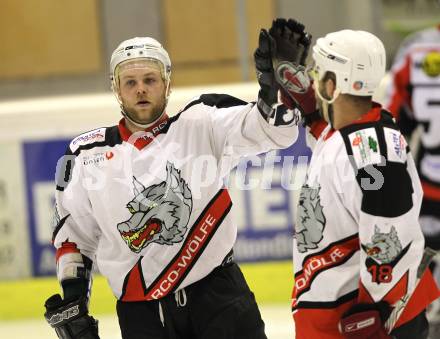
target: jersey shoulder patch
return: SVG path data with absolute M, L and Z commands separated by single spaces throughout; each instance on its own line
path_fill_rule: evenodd
M 355 162 L 358 169 L 366 167 L 368 165 L 378 164 L 381 163 L 382 157 L 381 147 L 379 141 L 378 135 L 375 127 L 366 127 L 368 128 L 359 129 L 351 132 L 347 136 L 346 144 L 348 143 L 349 148 L 347 150 L 350 156 L 351 154 Z
M 99 142 L 104 142 L 105 140 L 106 133 L 106 129 L 107 128 L 103 127 L 86 132 L 74 138 L 70 143 L 69 147 L 72 153 L 75 153 L 81 146 L 90 145 Z
M 405 163 L 407 160 L 407 154 L 408 146 L 406 141 L 404 137 L 400 131 L 392 128 L 385 127 L 383 128 L 385 141 L 387 149 L 387 160 L 393 162 Z

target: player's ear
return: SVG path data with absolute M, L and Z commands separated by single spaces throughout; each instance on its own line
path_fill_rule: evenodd
M 328 77 L 328 78 L 323 81 L 325 81 L 324 84 L 325 93 L 329 98 L 333 98 L 334 93 L 336 89 L 336 84 L 335 79 L 331 78 L 333 77 Z

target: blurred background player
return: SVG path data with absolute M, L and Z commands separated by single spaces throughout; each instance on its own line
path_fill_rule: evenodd
M 383 44 L 375 35 L 364 31 L 342 30 L 318 39 L 313 48 L 314 82 L 312 87 L 303 66 L 290 62 L 281 63 L 277 70 L 278 80 L 289 95 L 282 100 L 290 107 L 295 102 L 301 106 L 305 124 L 317 140 L 304 184 L 300 192 L 297 220 L 295 225 L 294 258 L 295 285 L 293 292 L 292 309 L 297 338 L 390 338 L 386 322 L 395 303 L 401 298 L 415 291 L 393 330 L 392 335 L 397 338 L 426 338 L 428 329 L 425 313 L 426 306 L 440 295 L 428 269 L 416 287 L 417 271 L 424 249 L 424 240 L 418 221 L 422 192 L 419 178 L 409 148 L 389 113 L 371 99 L 385 73 L 386 58 Z M 315 108 L 314 89 L 316 93 L 320 115 Z
M 232 250 L 238 231 L 229 212 L 232 205 L 228 192 L 222 185 L 223 179 L 236 164 L 240 156 L 251 155 L 287 147 L 296 141 L 298 116 L 277 103 L 278 93 L 272 61 L 276 47 L 268 37 L 267 31 L 262 30 L 255 59 L 260 89 L 257 103 L 248 103 L 224 94 L 204 94 L 187 104 L 176 116 L 169 118 L 165 111 L 170 92 L 171 62 L 166 50 L 153 38 L 134 38 L 122 42 L 114 52 L 110 63 L 113 90 L 121 107 L 123 117 L 117 126 L 98 129 L 82 134 L 71 142 L 61 167 L 57 174 L 56 219 L 53 241 L 57 251 L 57 274 L 64 293 L 64 298 L 57 294 L 47 300 L 45 317 L 61 338 L 98 338 L 97 322 L 87 314 L 93 261 L 107 279 L 117 299 L 117 312 L 123 338 L 265 338 L 264 327 L 255 299 L 233 257 Z M 303 25 L 297 24 L 295 33 L 298 39 L 297 48 L 302 49 L 301 42 L 305 35 Z M 200 168 L 207 160 L 209 164 L 204 176 L 211 176 L 207 184 L 201 185 Z M 94 159 L 102 153 L 110 161 L 94 163 L 86 160 Z
M 416 163 L 422 185 L 424 195 L 419 219 L 427 246 L 440 252 L 440 22 L 438 26 L 414 33 L 405 39 L 397 53 L 391 71 L 391 79 L 388 91 L 388 98 L 387 107 L 396 119 L 403 134 L 409 140 L 415 130 L 419 131 L 413 135 L 418 139 L 418 147 L 415 155 Z M 432 338 L 440 338 L 440 300 L 436 300 L 429 309 L 428 316 Z M 438 284 L 440 284 L 440 259 L 438 254 L 433 265 L 433 274 Z

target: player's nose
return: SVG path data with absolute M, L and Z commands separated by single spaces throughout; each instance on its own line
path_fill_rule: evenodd
M 139 82 L 137 85 L 136 91 L 138 95 L 141 94 L 145 94 L 147 91 L 147 87 L 143 82 Z

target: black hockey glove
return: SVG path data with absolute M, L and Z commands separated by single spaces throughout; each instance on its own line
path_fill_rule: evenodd
M 55 331 L 59 338 L 64 339 L 99 339 L 98 330 L 98 321 L 89 315 L 85 298 L 71 298 L 63 300 L 59 294 L 55 294 L 46 300 L 45 304 L 46 310 L 44 315 L 49 325 L 55 329 Z
M 269 31 L 270 36 L 274 39 L 277 48 L 276 51 L 276 57 L 277 63 L 284 61 L 287 61 L 297 65 L 305 66 L 305 63 L 311 43 L 311 35 L 304 31 L 304 25 L 293 19 L 288 19 L 278 18 L 272 22 L 272 26 Z
M 279 87 L 275 79 L 274 70 L 272 61 L 275 57 L 276 53 L 276 47 L 274 39 L 271 37 L 266 29 L 261 29 L 259 36 L 259 43 L 254 55 L 255 64 L 257 77 L 260 87 L 257 106 L 264 117 L 268 120 L 272 114 L 273 108 L 272 106 L 277 103 L 277 100 Z
M 254 54 L 257 76 L 260 88 L 257 105 L 260 112 L 268 123 L 275 126 L 286 125 L 290 125 L 298 122 L 299 118 L 298 112 L 290 109 L 284 105 L 278 103 L 278 92 L 280 88 L 275 78 L 273 60 L 275 60 L 276 54 L 276 45 L 274 40 L 269 34 L 267 30 L 261 29 L 259 37 L 259 45 Z
M 343 314 L 343 316 L 339 324 L 339 330 L 344 337 L 350 339 L 391 339 L 392 337 L 387 334 L 384 324 L 390 313 L 390 308 L 387 302 L 381 301 L 382 302 L 371 304 L 356 304 Z

